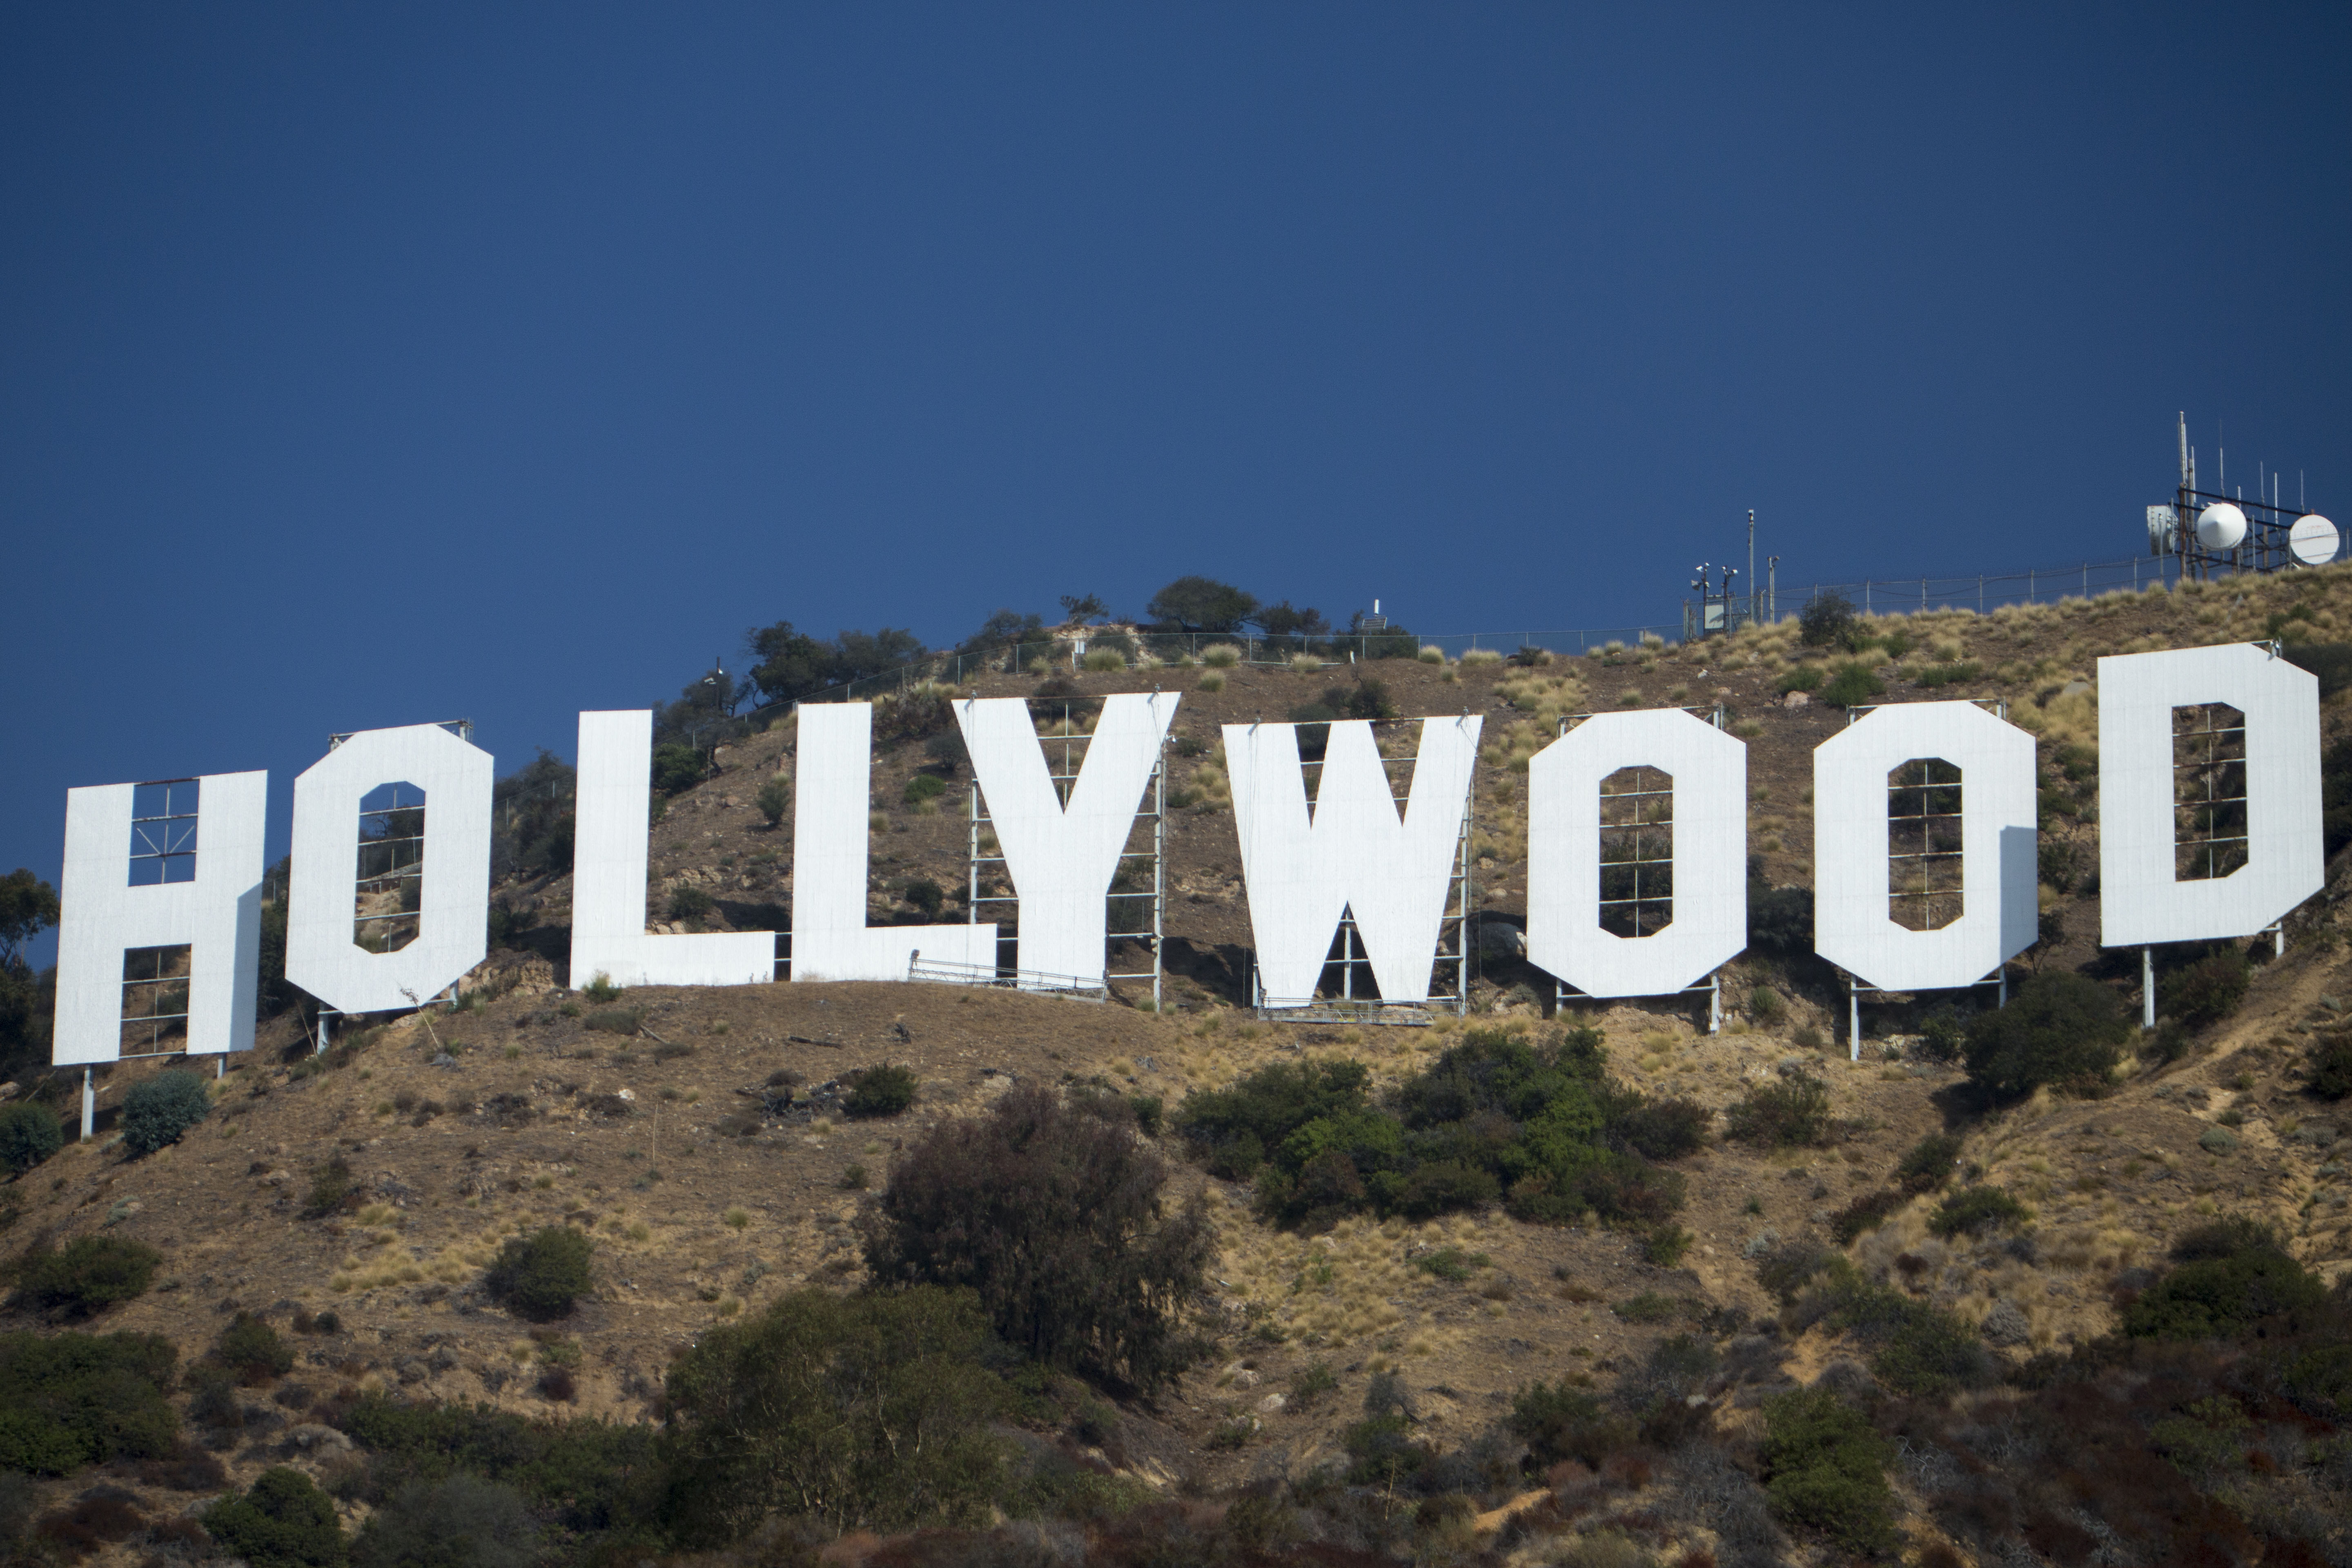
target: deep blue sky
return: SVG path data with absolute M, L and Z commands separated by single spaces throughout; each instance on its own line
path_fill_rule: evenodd
M 1732 556 L 1752 505 L 1787 579 L 2004 569 L 2126 554 L 2172 480 L 2174 410 L 2251 481 L 2256 458 L 2307 469 L 2313 502 L 2349 512 L 2352 14 L 2341 8 L 1378 5 L 679 6 L 16 5 L 0 13 L 0 863 L 57 875 L 68 785 L 268 766 L 280 847 L 293 778 L 334 731 L 470 715 L 503 769 L 572 742 L 574 710 L 664 699 L 752 625 L 786 617 L 818 634 L 886 622 L 952 642 L 999 605 L 1045 611 L 1072 591 L 1133 609 L 1172 575 L 1201 571 L 1343 616 L 1371 599 L 1428 633 L 1669 620 L 1695 560 Z

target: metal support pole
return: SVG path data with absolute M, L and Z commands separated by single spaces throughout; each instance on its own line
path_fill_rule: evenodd
M 2008 998 L 2008 987 L 2006 965 L 2004 962 L 1998 973 L 1998 990 L 1997 1007 L 2005 1008 Z
M 2284 942 L 2284 921 L 2273 926 L 2272 931 L 2274 941 L 2274 957 L 2284 957 L 2285 945 Z
M 2143 994 L 2143 1029 L 2153 1030 L 2157 1024 L 2157 995 L 2153 971 L 2152 948 L 2144 946 L 2142 973 Z
M 80 1139 L 86 1142 L 92 1138 L 94 1131 L 95 1100 L 92 1069 L 86 1066 L 82 1082 Z
M 1721 988 L 1721 978 L 1719 973 L 1710 977 L 1710 993 L 1708 1034 L 1713 1035 L 1720 1034 L 1722 1020 Z
M 225 1055 L 215 1056 L 215 1076 L 217 1081 L 225 1077 Z
M 1849 1032 L 1850 1059 L 1858 1063 L 1861 1039 L 1859 1021 L 1859 994 L 1853 977 L 1849 976 Z

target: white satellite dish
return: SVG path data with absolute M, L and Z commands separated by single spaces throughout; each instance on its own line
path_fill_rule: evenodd
M 2339 531 L 2331 521 L 2318 514 L 2308 514 L 2295 521 L 2289 531 L 2289 548 L 2295 561 L 2304 565 L 2321 565 L 2334 561 L 2339 550 Z
M 2209 507 L 2200 513 L 2195 525 L 2195 532 L 2200 545 L 2210 551 L 2223 551 L 2234 548 L 2243 541 L 2248 531 L 2247 520 L 2240 508 L 2229 502 L 2221 502 Z

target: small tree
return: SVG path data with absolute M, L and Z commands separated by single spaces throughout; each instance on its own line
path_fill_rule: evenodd
M 1146 611 L 1159 624 L 1181 632 L 1227 633 L 1236 631 L 1253 618 L 1259 606 L 1255 597 L 1230 584 L 1199 575 L 1186 575 L 1165 585 L 1147 603 Z
M 538 1321 L 564 1317 L 572 1310 L 576 1299 L 590 1290 L 593 1242 L 579 1231 L 568 1226 L 549 1226 L 527 1238 L 510 1238 L 484 1276 L 485 1289 L 517 1315 Z
M 888 1064 L 877 1064 L 858 1073 L 842 1103 L 845 1113 L 853 1117 L 885 1117 L 898 1114 L 913 1103 L 919 1087 L 916 1076 L 909 1068 Z
M 944 1122 L 897 1162 L 877 1211 L 864 1220 L 866 1261 L 877 1280 L 975 1289 L 1002 1336 L 1041 1360 L 1088 1368 L 1146 1387 L 1157 1385 L 1194 1358 L 1184 1320 L 1203 1292 L 1215 1243 L 1203 1205 L 1197 1199 L 1171 1215 L 1162 1202 L 1166 1166 L 1127 1121 L 1065 1104 L 1043 1088 L 1024 1086 L 1000 1099 L 989 1115 Z
M 1825 1083 L 1810 1074 L 1801 1072 L 1774 1082 L 1759 1084 L 1724 1111 L 1727 1136 L 1765 1148 L 1797 1146 L 1818 1143 L 1825 1139 L 1829 1127 L 1830 1096 Z
M 211 1104 L 204 1081 L 194 1072 L 175 1068 L 160 1073 L 132 1089 L 126 1097 L 121 1121 L 124 1143 L 136 1155 L 146 1155 L 180 1140 L 183 1135 L 204 1119 Z
M 2024 1095 L 2043 1085 L 2089 1091 L 2104 1085 L 2130 1031 L 2122 1008 L 2111 992 L 2088 977 L 2071 971 L 2048 971 L 2029 979 L 2006 1007 L 1979 1013 L 1969 1022 L 1962 1051 L 1969 1077 L 1988 1091 L 2005 1098 Z
M 214 1361 L 236 1373 L 247 1384 L 262 1384 L 292 1370 L 295 1359 L 293 1348 L 263 1320 L 247 1311 L 239 1311 L 223 1331 L 214 1352 Z

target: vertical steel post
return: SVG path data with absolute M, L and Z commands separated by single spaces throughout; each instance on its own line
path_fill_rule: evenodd
M 1708 1034 L 1713 1035 L 1720 1034 L 1722 1020 L 1721 990 L 1721 977 L 1719 973 L 1710 976 L 1709 1024 Z
M 94 1133 L 95 1098 L 91 1068 L 85 1067 L 82 1083 L 80 1136 L 82 1141 L 89 1141 Z
M 1848 978 L 1849 989 L 1849 1031 L 1850 1060 L 1858 1062 L 1861 1038 L 1859 1022 L 1859 1003 L 1858 989 L 1851 974 Z
M 1153 849 L 1154 881 L 1152 911 L 1153 999 L 1155 1015 L 1161 1011 L 1162 1000 L 1164 917 L 1165 769 L 1166 744 L 1163 735 L 1153 778 L 1154 796 Z
M 2152 948 L 2144 946 L 2142 972 L 2143 995 L 2143 1029 L 2153 1030 L 2157 1024 L 2157 996 L 2153 973 Z

